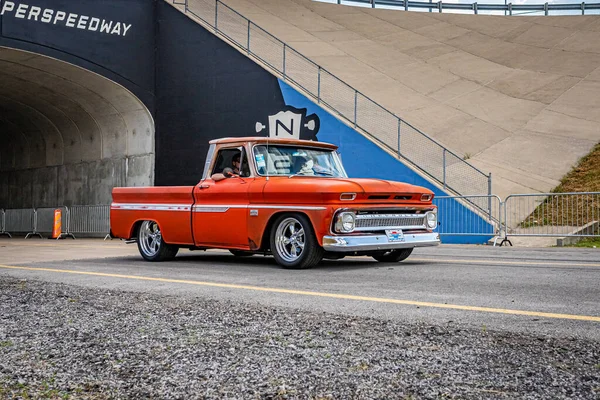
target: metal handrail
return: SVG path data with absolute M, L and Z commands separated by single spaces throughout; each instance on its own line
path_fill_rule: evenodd
M 495 11 L 502 11 L 507 15 L 521 15 L 514 12 L 517 11 L 528 11 L 525 14 L 529 12 L 543 12 L 547 16 L 550 11 L 557 11 L 580 10 L 583 16 L 586 10 L 600 10 L 600 3 L 565 3 L 553 4 L 548 2 L 535 4 L 514 4 L 510 2 L 503 4 L 481 4 L 477 2 L 464 4 L 450 3 L 445 3 L 442 1 L 431 2 L 406 0 L 344 0 L 344 5 L 352 6 L 352 3 L 367 4 L 374 8 L 378 6 L 393 7 L 407 11 L 410 9 L 429 9 L 430 12 L 436 10 L 441 13 L 444 9 L 453 10 L 472 10 L 474 14 L 478 14 L 478 10 Z M 330 1 L 320 0 L 312 0 L 314 1 L 330 3 Z M 337 4 L 342 4 L 342 0 L 337 0 Z
M 185 7 L 184 11 L 196 17 L 245 53 L 282 76 L 283 80 L 292 83 L 318 104 L 323 104 L 351 125 L 368 135 L 380 144 L 440 184 L 447 190 L 460 194 L 491 194 L 491 174 L 486 174 L 423 132 L 380 105 L 330 72 L 248 19 L 226 4 L 219 0 L 202 0 L 206 7 L 193 8 L 187 0 L 165 0 Z M 369 119 L 373 116 L 358 107 L 358 97 L 366 102 L 366 106 L 379 110 L 378 118 L 387 116 L 398 123 L 394 131 L 386 130 L 385 134 L 390 137 L 398 137 L 395 148 L 358 121 L 359 117 Z M 349 112 L 342 111 L 322 95 L 322 79 L 328 77 L 340 85 L 349 93 L 353 93 L 353 98 L 344 103 L 345 108 L 354 110 Z M 295 57 L 315 70 L 315 74 L 309 78 L 310 82 L 316 89 L 308 88 L 286 70 L 286 58 Z M 271 53 L 261 55 L 251 44 L 251 33 L 258 30 L 259 34 L 258 40 L 267 37 L 269 41 L 281 48 L 281 58 L 276 58 L 281 67 L 277 66 L 265 58 Z M 413 134 L 427 142 L 420 148 L 413 148 L 412 152 L 401 147 L 402 127 L 410 129 L 408 135 Z M 453 161 L 451 165 L 459 164 L 463 166 L 459 172 L 449 171 L 447 161 L 450 157 Z M 432 168 L 418 161 L 419 155 L 435 164 Z M 228 22 L 226 13 L 231 13 L 230 18 L 239 19 L 239 24 Z M 232 36 L 243 36 L 245 31 L 248 33 L 241 39 Z M 232 31 L 231 25 L 238 30 Z M 224 21 L 220 22 L 219 14 Z M 330 100 L 338 100 L 337 96 Z M 465 184 L 465 179 L 470 182 Z

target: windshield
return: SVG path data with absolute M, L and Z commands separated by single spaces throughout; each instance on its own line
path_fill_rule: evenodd
M 331 150 L 305 147 L 277 145 L 258 145 L 254 147 L 254 156 L 257 167 L 257 171 L 259 175 L 279 176 L 309 176 L 332 177 L 347 177 L 337 153 Z

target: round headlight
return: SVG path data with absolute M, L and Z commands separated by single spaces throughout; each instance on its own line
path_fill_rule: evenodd
M 341 212 L 337 217 L 336 225 L 336 229 L 338 232 L 342 232 L 346 233 L 351 232 L 355 229 L 355 216 L 353 212 Z
M 344 231 L 349 232 L 355 229 L 355 219 L 353 214 L 349 213 L 345 213 L 342 217 L 342 227 Z
M 434 229 L 437 225 L 437 214 L 431 211 L 426 213 L 427 225 L 430 229 Z

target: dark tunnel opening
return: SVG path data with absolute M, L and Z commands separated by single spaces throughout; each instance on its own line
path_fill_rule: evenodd
M 19 208 L 101 204 L 110 204 L 111 188 L 117 186 L 140 186 L 153 185 L 155 156 L 154 134 L 155 130 L 152 114 L 138 98 L 122 86 L 102 76 L 71 64 L 41 55 L 0 46 L 0 208 Z

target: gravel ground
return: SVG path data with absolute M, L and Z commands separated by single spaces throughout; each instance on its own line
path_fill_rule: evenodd
M 436 399 L 440 398 L 473 399 L 600 399 L 600 347 L 598 343 L 577 339 L 559 339 L 501 332 L 415 324 L 403 324 L 382 320 L 243 304 L 199 298 L 192 299 L 80 287 L 0 277 L 0 398 L 113 399 L 123 398 L 178 399 L 203 398 L 269 399 L 284 398 L 315 399 Z

